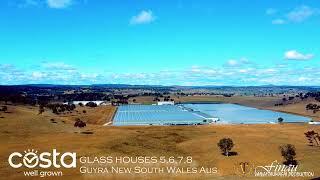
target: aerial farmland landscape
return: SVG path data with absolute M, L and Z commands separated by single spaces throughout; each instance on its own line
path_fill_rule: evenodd
M 312 88 L 296 87 L 262 87 L 268 91 L 274 89 L 282 89 L 271 96 L 267 94 L 255 96 L 233 95 L 210 95 L 210 93 L 198 93 L 196 89 L 184 87 L 189 90 L 194 89 L 192 93 L 176 92 L 179 87 L 166 87 L 165 91 L 156 87 L 148 86 L 136 88 L 129 86 L 111 88 L 107 85 L 99 85 L 98 91 L 95 86 L 89 87 L 73 86 L 29 85 L 21 86 L 1 86 L 1 107 L 6 110 L 1 111 L 1 141 L 4 145 L 1 149 L 1 175 L 14 179 L 22 176 L 14 172 L 17 170 L 7 166 L 7 157 L 13 150 L 20 151 L 31 145 L 39 151 L 47 151 L 54 147 L 62 151 L 76 151 L 78 156 L 88 157 L 111 156 L 121 156 L 138 157 L 142 156 L 169 157 L 189 156 L 193 158 L 194 166 L 213 166 L 219 168 L 216 174 L 188 174 L 152 173 L 147 175 L 142 173 L 128 174 L 120 174 L 100 173 L 87 169 L 88 173 L 81 174 L 77 169 L 69 169 L 63 170 L 63 174 L 69 178 L 74 179 L 90 177 L 106 178 L 141 178 L 145 177 L 160 178 L 200 178 L 209 179 L 221 176 L 228 178 L 240 176 L 235 170 L 235 162 L 248 162 L 256 164 L 267 164 L 277 159 L 281 164 L 283 159 L 278 147 L 284 144 L 293 144 L 297 152 L 296 160 L 303 165 L 299 171 L 307 172 L 310 168 L 315 175 L 320 173 L 317 167 L 319 155 L 319 141 L 315 140 L 311 144 L 304 133 L 311 131 L 320 132 L 320 126 L 312 123 L 319 122 L 320 114 L 310 109 L 305 108 L 310 104 L 317 104 L 319 94 L 310 92 L 319 89 L 316 87 Z M 245 110 L 246 114 L 240 114 L 249 122 L 232 122 L 233 118 L 222 114 L 210 120 L 204 122 L 205 118 L 194 115 L 199 108 L 184 110 L 181 106 L 185 108 L 192 105 L 206 105 L 207 109 L 215 110 L 210 106 L 233 105 L 250 108 L 256 111 L 262 111 L 262 117 L 257 116 L 254 123 L 249 121 L 254 115 Z M 228 157 L 221 154 L 216 142 L 225 137 L 231 138 L 235 144 L 233 151 L 237 154 Z M 281 112 L 280 116 L 271 117 L 263 111 Z M 174 105 L 156 105 L 160 102 L 172 102 L 171 99 L 178 103 Z M 231 113 L 235 107 L 224 107 L 224 112 Z M 135 113 L 122 117 L 116 117 L 116 113 Z M 91 97 L 103 100 L 98 106 Z M 85 101 L 74 101 L 80 97 L 89 101 L 85 104 L 81 103 Z M 124 95 L 118 92 L 129 90 L 133 93 Z M 112 92 L 107 94 L 99 92 L 104 88 Z M 296 97 L 285 101 L 282 97 Z M 68 108 L 73 102 L 77 102 L 73 108 Z M 64 93 L 76 89 L 77 93 Z M 83 122 L 84 126 L 77 126 L 78 122 Z M 245 89 L 255 91 L 254 88 L 246 87 Z M 268 120 L 259 123 L 259 118 Z M 278 122 L 278 118 L 283 118 L 283 122 Z M 291 117 L 297 122 L 289 122 Z M 135 167 L 135 163 L 127 166 Z M 217 88 L 209 88 L 208 92 L 212 90 Z M 145 91 L 155 91 L 146 94 Z M 227 87 L 228 91 L 233 87 Z M 55 94 L 51 94 L 54 88 Z M 301 96 L 299 92 L 304 92 Z M 67 98 L 69 103 L 65 103 Z M 211 117 L 209 113 L 206 117 Z M 226 119 L 221 120 L 222 116 Z
M 306 179 L 315 180 L 320 178 L 320 74 L 319 47 L 320 3 L 314 0 L 303 1 L 249 1 L 245 0 L 231 1 L 163 1 L 145 0 L 139 1 L 53 0 L 2 0 L 0 7 L 0 179 Z

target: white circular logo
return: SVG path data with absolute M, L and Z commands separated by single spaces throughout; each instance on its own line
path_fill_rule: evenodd
M 29 168 L 33 168 L 37 166 L 39 162 L 39 159 L 36 153 L 32 152 L 29 152 L 25 154 L 23 158 L 23 162 L 25 166 Z

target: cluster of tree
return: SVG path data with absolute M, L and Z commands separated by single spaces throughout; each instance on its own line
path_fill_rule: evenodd
M 295 96 L 292 96 L 286 97 L 286 95 L 282 95 L 284 96 L 282 99 L 283 102 L 290 101 L 292 101 L 296 98 L 300 98 L 302 100 L 306 98 L 304 97 L 303 93 L 300 93 Z
M 42 104 L 47 104 L 53 101 L 59 101 L 63 102 L 78 101 L 82 100 L 85 101 L 99 100 L 110 101 L 114 98 L 111 94 L 107 95 L 103 93 L 83 93 L 63 94 L 57 94 L 53 93 L 46 95 L 36 94 L 32 94 L 28 95 L 24 93 L 16 92 L 18 93 L 7 94 L 3 94 L 3 91 L 0 95 L 0 101 L 4 101 L 6 104 L 10 102 L 14 104 L 27 104 L 31 105 Z
M 173 97 L 172 99 L 171 96 L 170 96 L 157 96 L 153 98 L 153 101 L 161 101 L 160 97 L 161 99 L 163 97 L 164 99 L 164 101 L 174 101 Z
M 311 146 L 320 146 L 320 137 L 319 133 L 316 132 L 312 130 L 313 131 L 308 131 L 305 133 L 304 133 L 308 141 Z
M 320 105 L 310 103 L 306 105 L 306 110 L 312 110 L 313 112 L 314 113 L 315 113 L 320 110 Z
M 132 98 L 139 96 L 138 94 L 129 94 L 125 97 L 127 97 L 127 99 Z
M 9 103 L 7 102 L 11 102 L 13 104 L 23 104 L 36 105 L 36 98 L 32 96 L 28 96 L 23 94 L 11 94 L 1 95 L 0 93 L 0 101 L 4 101 L 6 105 L 7 104 Z
M 93 92 L 94 93 L 81 92 L 81 93 L 63 94 L 59 95 L 57 99 L 65 102 L 76 101 L 89 101 L 100 100 L 105 101 L 109 101 L 114 97 L 110 94 L 108 94 Z
M 295 97 L 293 96 L 289 96 L 288 99 L 289 101 L 294 100 Z
M 150 92 L 145 92 L 140 95 L 145 96 L 162 96 L 162 93 L 154 92 L 156 93 Z
M 291 165 L 297 165 L 298 163 L 296 159 L 296 149 L 294 145 L 290 144 L 285 144 L 287 145 L 280 146 L 279 148 L 281 152 L 281 154 L 285 160 L 284 163 L 284 164 L 288 166 Z
M 33 94 L 37 94 L 39 95 L 45 92 L 46 91 L 41 88 L 36 88 L 28 86 L 0 86 L 0 101 L 10 102 L 15 103 L 27 104 L 31 103 L 30 101 L 34 102 L 35 98 L 34 97 L 35 95 Z
M 307 99 L 308 97 L 309 96 L 302 93 L 299 93 L 294 96 L 290 96 L 289 99 L 290 100 L 294 100 L 292 99 L 299 98 L 301 100 Z
M 225 97 L 231 97 L 235 94 L 221 94 Z
M 64 113 L 62 112 L 68 111 L 70 112 L 74 110 L 77 107 L 73 104 L 63 104 L 56 103 L 52 104 L 45 104 L 47 105 L 41 104 L 39 106 L 39 114 L 42 114 L 45 110 L 45 108 L 47 108 L 53 111 L 52 112 L 52 113 L 57 114 Z
M 296 96 L 292 96 L 286 97 L 286 95 L 283 95 L 282 102 L 274 104 L 274 106 L 281 106 L 287 103 L 289 103 L 293 101 L 296 97 L 302 99 L 303 101 L 304 97 L 302 93 L 298 94 Z
M 74 127 L 77 127 L 82 128 L 86 126 L 86 123 L 78 118 L 77 118 L 74 124 Z
M 169 96 L 164 96 L 164 101 L 174 101 L 174 99 L 173 99 Z
M 113 100 L 111 102 L 112 105 L 115 105 L 128 104 L 128 101 L 130 97 L 136 97 L 131 95 L 126 96 L 117 94 L 118 95 L 114 95 L 113 98 Z
M 302 93 L 300 93 L 296 95 L 297 99 L 299 97 L 301 97 L 299 98 L 303 100 L 304 98 L 304 94 Z
M 178 92 L 175 94 L 182 96 L 186 96 L 186 94 L 182 92 Z
M 128 104 L 128 99 L 121 99 L 119 100 L 115 100 L 111 101 L 111 103 L 113 106 L 118 105 L 124 104 Z
M 304 95 L 304 98 L 307 98 L 309 97 L 316 98 L 314 99 L 320 102 L 320 91 L 318 92 L 309 92 Z
M 116 95 L 114 95 L 113 98 L 114 99 L 120 102 L 128 102 L 128 99 L 133 96 Z
M 85 106 L 90 107 L 97 107 L 97 104 L 94 102 L 88 102 L 88 104 L 87 102 Z

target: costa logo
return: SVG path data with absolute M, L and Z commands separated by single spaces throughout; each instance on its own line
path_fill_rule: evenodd
M 76 153 L 74 152 L 69 152 L 61 153 L 54 149 L 50 152 L 43 152 L 39 154 L 37 150 L 31 149 L 33 150 L 27 149 L 29 150 L 24 151 L 24 153 L 16 152 L 11 153 L 8 159 L 8 162 L 12 168 L 19 168 L 23 167 L 32 168 L 38 167 L 43 168 L 49 168 L 52 166 L 56 168 L 61 168 L 61 166 L 65 168 L 75 168 L 76 166 Z

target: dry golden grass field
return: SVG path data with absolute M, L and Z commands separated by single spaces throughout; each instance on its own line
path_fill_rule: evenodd
M 228 179 L 237 179 L 241 177 L 234 170 L 235 164 L 244 161 L 258 165 L 269 165 L 273 160 L 283 161 L 278 146 L 289 143 L 295 145 L 297 152 L 297 159 L 299 163 L 299 171 L 313 171 L 316 177 L 320 177 L 320 147 L 310 147 L 303 133 L 309 130 L 314 130 L 320 133 L 320 126 L 316 126 L 305 124 L 241 125 L 217 125 L 195 126 L 166 126 L 124 127 L 105 126 L 101 125 L 112 119 L 115 108 L 111 106 L 103 106 L 95 108 L 79 107 L 72 114 L 55 115 L 48 111 L 38 116 L 38 108 L 29 106 L 8 106 L 8 113 L 0 112 L 0 178 L 9 179 L 23 179 L 22 170 L 9 167 L 7 160 L 8 156 L 14 151 L 22 152 L 28 148 L 40 151 L 51 151 L 54 147 L 61 152 L 68 151 L 77 152 L 77 157 L 86 156 L 193 156 L 193 166 L 218 167 L 218 173 L 214 175 L 174 175 L 170 174 L 154 175 L 113 175 L 97 176 L 83 175 L 79 173 L 79 168 L 62 170 L 64 174 L 63 179 L 140 179 L 141 177 L 159 179 L 210 179 L 221 177 Z M 236 145 L 233 150 L 239 155 L 229 157 L 223 156 L 217 146 L 217 142 L 224 137 L 231 137 Z M 250 99 L 236 98 L 231 102 L 240 104 L 253 103 L 259 108 L 277 100 L 272 98 L 264 100 L 249 98 Z M 283 109 L 276 109 L 299 114 L 303 114 L 303 105 L 289 105 Z M 87 122 L 87 127 L 80 129 L 73 126 L 75 118 L 79 118 Z
M 307 100 L 302 102 L 290 104 L 283 106 L 279 106 L 277 107 L 273 106 L 266 109 L 268 109 L 272 110 L 286 112 L 301 115 L 310 117 L 314 120 L 316 121 L 320 121 L 320 112 L 314 113 L 311 111 L 310 110 L 308 111 L 305 109 L 306 105 L 310 103 L 314 103 L 317 104 L 317 102 L 313 100 Z

